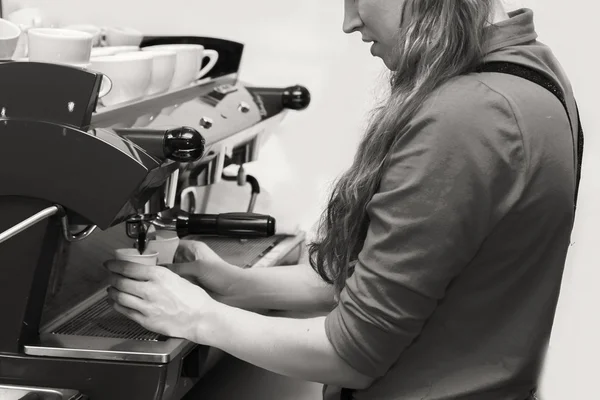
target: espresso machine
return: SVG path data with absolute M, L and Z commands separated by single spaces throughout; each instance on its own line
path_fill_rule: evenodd
M 192 187 L 218 184 L 223 178 L 223 169 L 230 164 L 242 165 L 258 158 L 260 146 L 281 121 L 287 111 L 307 108 L 311 97 L 305 87 L 271 88 L 254 87 L 239 81 L 237 75 L 243 44 L 212 38 L 158 37 L 144 39 L 144 44 L 201 42 L 226 54 L 208 78 L 181 89 L 111 107 L 97 106 L 103 75 L 82 69 L 54 64 L 7 62 L 0 66 L 0 400 L 11 399 L 182 400 L 209 367 L 214 349 L 151 332 L 113 310 L 106 300 L 107 272 L 101 263 L 113 257 L 114 249 L 135 246 L 142 252 L 153 229 L 174 230 L 180 238 L 199 238 L 220 251 L 238 244 L 229 261 L 244 267 L 271 264 L 301 242 L 301 238 L 277 234 L 273 217 L 238 209 L 221 215 L 197 214 L 192 206 L 182 207 L 182 198 Z M 240 175 L 238 185 L 251 182 Z

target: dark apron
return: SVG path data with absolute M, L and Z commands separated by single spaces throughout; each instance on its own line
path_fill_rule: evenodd
M 544 74 L 533 69 L 517 64 L 506 62 L 487 62 L 475 70 L 478 72 L 492 72 L 509 74 L 523 78 L 541 86 L 555 95 L 564 107 L 571 126 L 571 132 L 573 131 L 573 127 L 564 94 L 558 84 Z M 576 157 L 576 182 L 574 204 L 575 209 L 576 207 L 581 175 L 581 168 L 583 153 L 584 141 L 584 137 L 578 110 L 577 106 L 578 130 L 577 143 L 575 147 Z M 353 394 L 354 390 L 345 388 L 341 390 L 339 400 L 353 400 Z M 536 390 L 534 389 L 527 398 L 522 400 L 541 400 L 536 395 Z

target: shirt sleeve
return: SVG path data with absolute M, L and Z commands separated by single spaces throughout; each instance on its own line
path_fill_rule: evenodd
M 325 328 L 329 340 L 340 357 L 356 370 L 373 378 L 382 377 L 401 354 L 421 332 L 423 326 L 445 294 L 447 287 L 476 254 L 493 224 L 515 203 L 522 190 L 522 172 L 526 165 L 520 130 L 510 106 L 504 98 L 489 91 L 473 96 L 480 101 L 466 101 L 460 93 L 439 98 L 408 127 L 394 148 L 378 193 L 374 195 L 367 207 L 370 223 L 365 243 L 352 276 L 348 279 L 337 307 L 326 317 Z

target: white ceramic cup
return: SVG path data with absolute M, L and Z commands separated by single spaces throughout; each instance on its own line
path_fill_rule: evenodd
M 108 76 L 104 75 L 103 78 L 103 82 L 101 88 L 97 97 L 101 98 L 105 96 L 111 91 L 112 87 L 112 82 Z M 83 69 L 87 70 L 91 68 L 91 63 L 87 63 L 85 64 L 64 64 L 66 65 Z M 24 58 L 13 59 L 14 61 L 19 62 L 30 62 L 29 58 L 23 57 Z
M 158 262 L 160 265 L 169 264 L 173 263 L 174 257 L 178 247 L 180 241 L 176 234 L 173 236 L 167 236 L 163 234 L 163 231 L 158 231 L 156 234 L 156 239 L 151 240 L 148 242 L 147 249 L 149 251 L 153 251 L 158 253 Z
M 15 24 L 5 19 L 0 19 L 0 60 L 9 60 L 13 58 L 20 37 L 22 32 L 20 28 Z
M 142 50 L 150 52 L 158 50 L 174 51 L 177 55 L 176 66 L 174 76 L 169 89 L 174 89 L 184 87 L 201 78 L 207 74 L 216 64 L 219 56 L 217 51 L 205 49 L 202 45 L 192 44 L 165 44 L 143 47 Z M 209 58 L 208 64 L 202 69 L 202 63 L 205 57 Z
M 104 27 L 104 35 L 107 46 L 135 46 L 139 47 L 143 39 L 144 35 L 143 33 L 139 31 L 132 28 L 120 27 Z
M 158 264 L 158 252 L 147 249 L 144 254 L 140 254 L 138 250 L 133 248 L 124 248 L 122 249 L 116 249 L 114 253 L 116 261 L 117 260 L 125 261 L 145 265 L 154 266 Z
M 26 7 L 27 8 L 22 8 L 10 13 L 6 17 L 7 20 L 17 25 L 21 29 L 22 33 L 19 38 L 16 50 L 15 49 L 14 59 L 26 57 L 28 53 L 28 38 L 27 31 L 32 28 L 37 28 L 48 27 L 47 19 L 43 11 L 38 8 Z
M 42 27 L 47 26 L 47 20 L 46 16 L 42 10 L 38 8 L 26 7 L 27 8 L 22 8 L 11 13 L 6 16 L 6 19 L 16 24 L 25 28 Z
M 97 47 L 92 49 L 91 53 L 91 57 L 95 57 L 112 55 L 122 53 L 133 52 L 141 50 L 138 46 L 107 46 L 105 47 Z
M 152 75 L 153 59 L 151 55 L 141 52 L 128 52 L 108 56 L 96 57 L 91 58 L 91 69 L 99 72 L 109 77 L 112 82 L 112 89 L 107 95 L 102 98 L 103 105 L 108 106 L 131 101 L 144 97 L 147 93 L 152 81 Z
M 145 54 L 151 54 L 153 58 L 153 75 L 148 94 L 150 95 L 154 95 L 166 92 L 169 88 L 174 77 L 176 66 L 177 56 L 175 52 L 171 51 L 150 51 Z
M 92 45 L 95 47 L 100 45 L 102 37 L 102 31 L 100 27 L 94 25 L 88 24 L 78 24 L 74 25 L 70 25 L 62 27 L 64 29 L 80 31 L 89 33 L 93 35 L 93 40 Z
M 28 30 L 28 57 L 30 61 L 75 65 L 82 65 L 90 63 L 93 35 L 86 32 L 62 29 L 46 28 L 33 28 Z

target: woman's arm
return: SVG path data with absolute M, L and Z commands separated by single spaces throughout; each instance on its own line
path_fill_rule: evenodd
M 353 369 L 337 354 L 326 335 L 325 328 L 325 317 L 298 319 L 270 317 L 219 304 L 201 317 L 196 324 L 195 337 L 190 338 L 195 342 L 218 348 L 238 358 L 270 371 L 290 377 L 353 389 L 364 389 L 372 383 L 373 378 L 362 374 Z
M 200 344 L 215 347 L 246 361 L 274 372 L 301 379 L 344 387 L 361 389 L 369 386 L 374 377 L 358 372 L 338 355 L 327 336 L 324 317 L 298 319 L 269 317 L 226 305 L 211 298 L 204 290 L 165 268 L 135 264 L 122 261 L 111 260 L 105 264 L 111 273 L 108 296 L 115 309 L 151 331 L 172 337 L 184 338 Z
M 309 265 L 278 266 L 280 267 L 242 269 L 226 262 L 203 242 L 182 240 L 175 256 L 176 263 L 166 266 L 170 270 L 200 286 L 210 293 L 212 297 L 223 303 L 240 308 L 287 311 L 330 311 L 334 305 L 334 292 L 332 286 L 325 283 Z
M 310 266 L 306 265 L 279 266 L 278 267 L 249 269 L 241 270 L 238 278 L 231 285 L 227 295 L 219 300 L 229 305 L 242 308 L 293 311 L 330 311 L 334 306 L 334 291 L 332 286 L 324 282 Z

